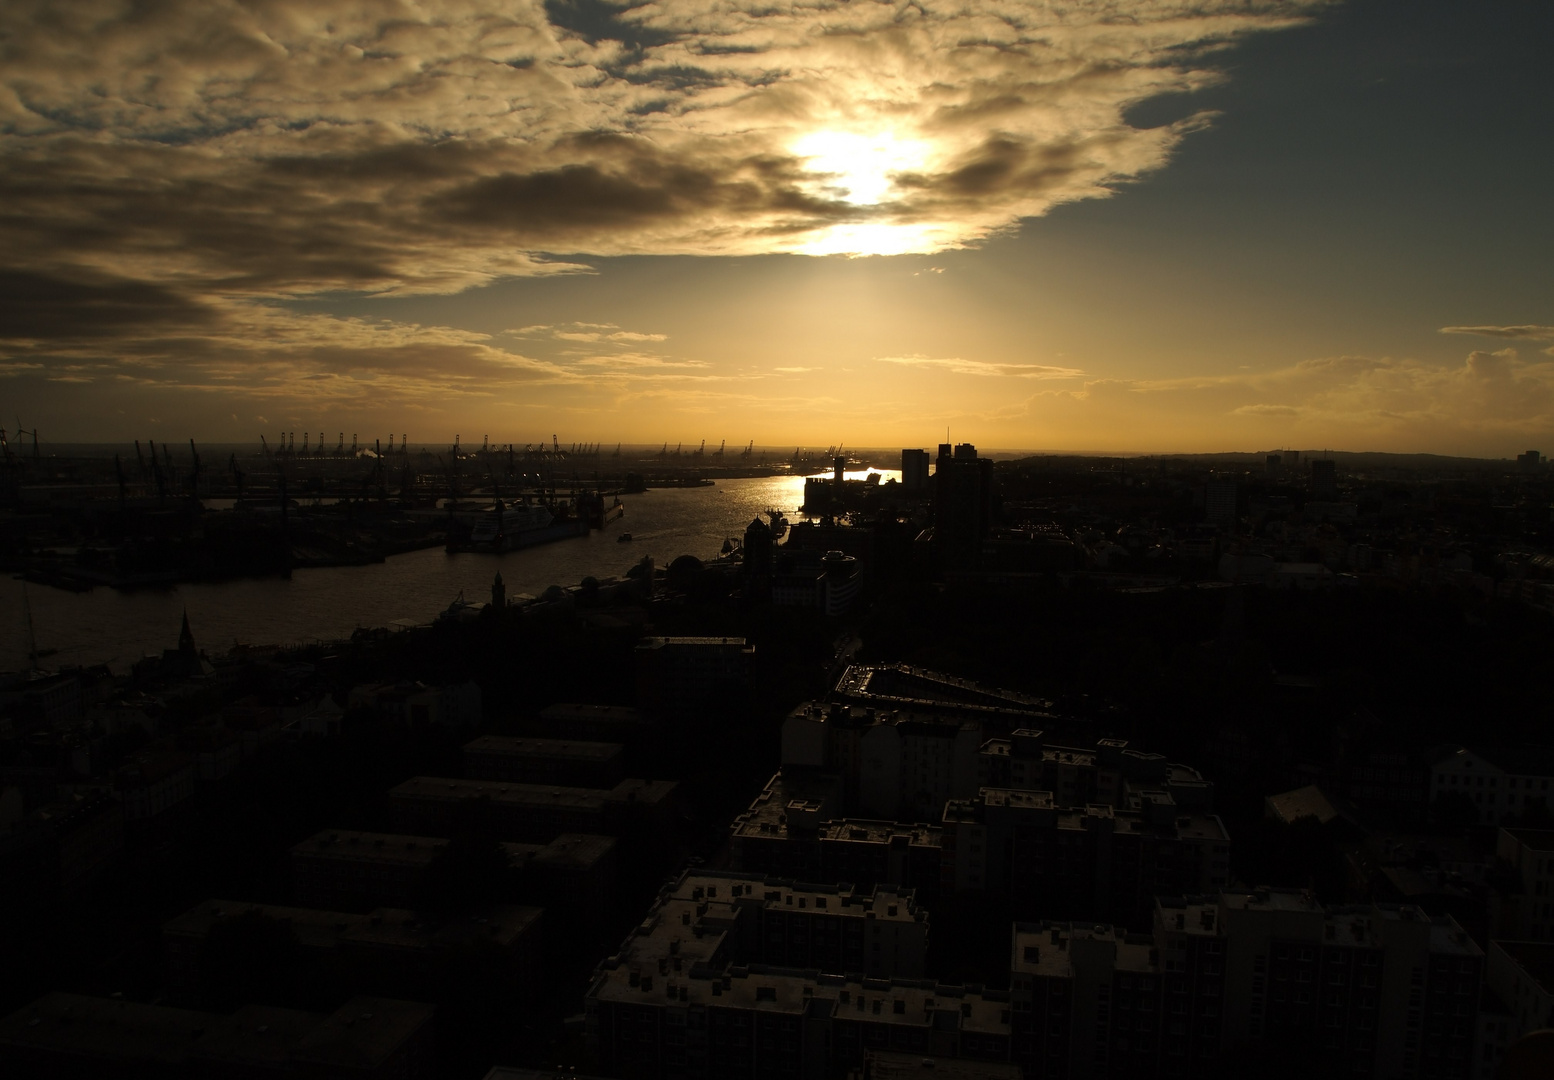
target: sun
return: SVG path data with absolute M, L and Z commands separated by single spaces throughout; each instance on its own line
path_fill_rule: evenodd
M 819 130 L 800 136 L 789 149 L 804 160 L 804 168 L 814 177 L 809 186 L 817 193 L 858 205 L 873 205 L 884 201 L 895 186 L 897 174 L 923 167 L 928 157 L 928 144 L 920 140 L 901 138 L 890 132 L 867 134 L 834 130 Z
M 893 132 L 862 133 L 854 131 L 825 129 L 808 132 L 790 144 L 789 150 L 801 159 L 810 178 L 805 186 L 812 195 L 865 208 L 888 203 L 897 192 L 898 179 L 903 173 L 923 170 L 929 164 L 930 148 L 926 141 L 901 137 Z M 894 223 L 888 220 L 840 222 L 810 235 L 796 250 L 809 255 L 894 255 L 935 249 L 941 239 L 935 228 L 919 224 Z

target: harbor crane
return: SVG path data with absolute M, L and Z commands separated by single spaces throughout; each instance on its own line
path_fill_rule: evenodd
M 191 496 L 197 499 L 199 494 L 199 479 L 201 466 L 200 457 L 195 446 L 195 442 L 191 436 L 189 442 L 191 453 Z
M 742 453 L 741 457 L 747 459 L 751 457 L 753 452 L 753 439 L 752 439 Z
M 715 451 L 713 456 L 721 459 L 724 455 L 726 446 L 726 440 L 720 440 L 720 447 Z

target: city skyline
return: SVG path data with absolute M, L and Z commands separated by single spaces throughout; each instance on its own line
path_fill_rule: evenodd
M 1253 451 L 1281 446 L 1511 457 L 1554 434 L 1554 320 L 1543 257 L 1554 234 L 1541 194 L 1554 96 L 1536 73 L 1549 16 L 1528 6 L 1344 2 L 1111 4 L 1056 13 L 1039 4 L 890 5 L 500 4 L 472 1 L 358 12 L 339 4 L 10 7 L 0 15 L 0 231 L 9 255 L 0 314 L 0 379 L 8 422 L 62 443 L 142 438 L 244 442 L 278 431 L 412 431 L 416 442 L 562 436 L 561 442 L 928 445 L 945 429 L 985 447 L 1127 452 Z

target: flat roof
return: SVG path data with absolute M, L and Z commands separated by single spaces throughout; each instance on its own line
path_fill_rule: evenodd
M 168 1063 L 181 1061 L 198 1039 L 224 1019 L 217 1014 L 123 1000 L 52 991 L 0 1021 L 0 1045 L 31 1048 L 80 1057 L 119 1060 L 147 1060 Z
M 164 934 L 204 939 L 215 926 L 251 915 L 260 915 L 288 925 L 302 945 L 310 947 L 332 947 L 349 931 L 365 920 L 366 916 L 322 910 L 213 899 L 197 905 L 163 924 Z
M 854 1021 L 908 1027 L 945 1026 L 963 1031 L 1009 1036 L 1010 1006 L 1004 995 L 989 996 L 963 988 L 924 981 L 853 978 L 754 965 L 747 967 L 734 966 L 721 975 L 699 970 L 662 975 L 656 966 L 639 965 L 636 972 L 624 957 L 614 966 L 601 968 L 588 994 L 592 998 L 630 1005 L 699 1004 L 795 1016 L 814 1015 L 818 1011 L 839 1021 Z M 630 985 L 634 973 L 639 985 Z
M 621 756 L 624 752 L 623 744 L 580 740 L 498 736 L 481 736 L 462 747 L 465 753 L 562 760 L 602 761 Z
M 645 638 L 635 647 L 639 650 L 651 650 L 666 647 L 707 647 L 712 646 L 733 647 L 743 649 L 748 647 L 746 639 L 742 637 L 684 636 L 655 636 Z
M 1021 1068 L 1015 1064 L 930 1057 L 914 1054 L 872 1050 L 866 1053 L 864 1075 L 870 1080 L 1022 1080 L 1024 1074 Z
M 436 1008 L 429 1004 L 363 996 L 355 998 L 327 1018 L 301 1041 L 296 1056 L 298 1060 L 347 1068 L 368 1069 L 377 1067 L 431 1020 Z
M 381 947 L 420 951 L 458 947 L 484 940 L 503 947 L 510 946 L 539 924 L 543 909 L 523 906 L 504 906 L 435 923 L 430 922 L 406 909 L 378 908 L 344 935 L 347 941 Z
M 293 1053 L 309 1033 L 325 1021 L 326 1014 L 260 1005 L 247 1005 L 230 1016 L 222 1018 L 191 1048 L 190 1057 L 208 1061 L 287 1069 Z
M 609 790 L 565 786 L 422 776 L 417 776 L 390 789 L 389 798 L 444 803 L 486 798 L 494 804 L 518 806 L 559 806 L 601 812 L 609 794 Z
M 544 708 L 539 714 L 542 719 L 582 719 L 596 721 L 607 721 L 614 724 L 625 725 L 651 726 L 654 721 L 638 709 L 628 706 L 581 703 L 558 703 Z
M 617 843 L 616 838 L 595 834 L 562 833 L 549 843 L 537 848 L 529 858 L 529 863 L 550 866 L 570 866 L 574 868 L 590 868 L 613 853 Z
M 783 911 L 823 911 L 830 915 L 853 915 L 862 918 L 870 914 L 881 922 L 912 922 L 926 920 L 926 911 L 916 908 L 913 891 L 882 885 L 865 893 L 850 886 L 796 882 L 784 879 L 715 871 L 705 872 L 686 872 L 674 886 L 670 897 L 709 902 L 743 897 L 748 902 Z
M 421 867 L 429 864 L 448 843 L 446 839 L 400 834 L 375 833 L 350 830 L 329 829 L 322 831 L 294 846 L 291 854 L 342 860 L 358 860 L 379 863 L 390 862 Z

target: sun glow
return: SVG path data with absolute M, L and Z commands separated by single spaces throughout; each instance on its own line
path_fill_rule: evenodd
M 799 138 L 791 147 L 794 153 L 805 159 L 805 167 L 814 177 L 811 187 L 816 193 L 860 205 L 873 205 L 884 201 L 895 185 L 897 174 L 920 169 L 927 163 L 929 146 L 924 141 L 899 138 L 892 133 L 866 135 L 842 131 L 824 130 L 812 132 Z

